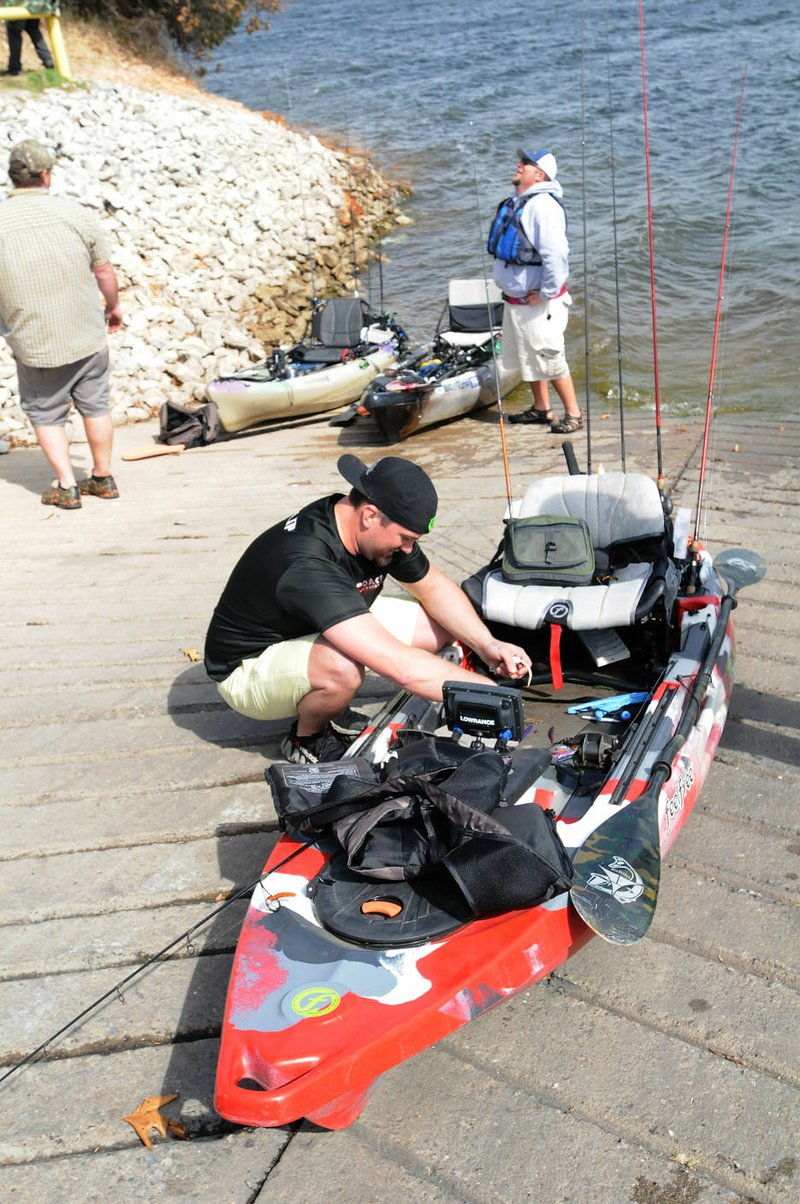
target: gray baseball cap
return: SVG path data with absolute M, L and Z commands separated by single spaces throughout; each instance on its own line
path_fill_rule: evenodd
M 25 183 L 39 177 L 43 172 L 51 169 L 55 162 L 55 157 L 51 151 L 38 141 L 30 139 L 18 143 L 12 147 L 9 157 L 9 174 L 13 181 Z

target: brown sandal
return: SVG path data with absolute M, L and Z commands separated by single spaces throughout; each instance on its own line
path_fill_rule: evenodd
M 551 433 L 562 434 L 570 434 L 582 429 L 583 425 L 581 413 L 577 416 L 567 415 L 560 421 L 551 425 Z
M 105 499 L 115 499 L 119 497 L 119 492 L 113 476 L 109 474 L 99 478 L 93 475 L 79 482 L 80 493 L 84 496 L 89 495 Z
M 82 504 L 78 485 L 63 487 L 56 481 L 52 487 L 44 491 L 41 496 L 42 504 L 54 506 L 65 509 L 74 509 L 81 508 Z
M 553 416 L 553 412 L 551 409 L 541 410 L 531 406 L 529 409 L 509 416 L 508 422 L 517 424 L 551 425 Z

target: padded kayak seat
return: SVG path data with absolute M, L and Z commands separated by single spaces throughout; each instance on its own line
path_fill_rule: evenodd
M 503 313 L 503 303 L 500 291 L 493 281 L 478 278 L 453 280 L 449 282 L 447 322 L 444 328 L 438 331 L 438 338 L 448 346 L 459 347 L 481 347 L 502 327 Z
M 300 344 L 292 350 L 291 358 L 298 362 L 320 364 L 335 364 L 363 353 L 365 330 L 374 319 L 362 298 L 333 298 L 328 300 L 312 315 L 311 342 Z
M 484 619 L 532 631 L 553 623 L 579 632 L 630 626 L 648 613 L 665 592 L 666 552 L 665 518 L 657 485 L 647 475 L 635 473 L 609 473 L 593 476 L 582 475 L 549 477 L 532 483 L 516 509 L 513 517 L 572 515 L 587 522 L 597 565 L 594 583 L 578 586 L 555 584 L 512 584 L 504 579 L 498 562 L 488 565 L 463 583 L 463 588 Z

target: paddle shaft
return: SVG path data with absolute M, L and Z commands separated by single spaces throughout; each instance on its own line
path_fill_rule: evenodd
M 723 597 L 720 606 L 717 626 L 701 667 L 688 694 L 675 732 L 671 739 L 664 747 L 660 756 L 653 766 L 646 790 L 637 800 L 638 804 L 655 802 L 657 806 L 661 790 L 671 776 L 672 766 L 697 719 L 703 699 L 712 679 L 713 669 L 725 636 L 730 615 L 736 604 L 735 589 Z

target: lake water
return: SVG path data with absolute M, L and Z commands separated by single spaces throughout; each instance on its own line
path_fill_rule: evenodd
M 402 207 L 412 222 L 384 240 L 383 298 L 415 338 L 424 339 L 439 319 L 451 276 L 480 276 L 491 267 L 483 247 L 496 202 L 508 194 L 518 146 L 548 146 L 556 153 L 570 221 L 572 315 L 568 332 L 569 361 L 582 397 L 588 363 L 593 406 L 617 389 L 618 344 L 622 351 L 624 394 L 632 405 L 651 406 L 654 390 L 639 15 L 636 0 L 550 4 L 535 0 L 289 0 L 268 31 L 249 36 L 242 30 L 218 48 L 205 83 L 210 91 L 282 114 L 298 128 L 331 136 L 344 146 L 367 146 L 383 174 L 409 181 L 414 192 Z M 800 22 L 795 0 L 652 0 L 644 9 L 661 403 L 678 412 L 698 412 L 707 400 L 736 119 L 745 67 L 747 72 L 735 175 L 713 399 L 722 410 L 793 411 L 800 316 L 800 201 Z M 375 300 L 378 275 L 369 282 Z

